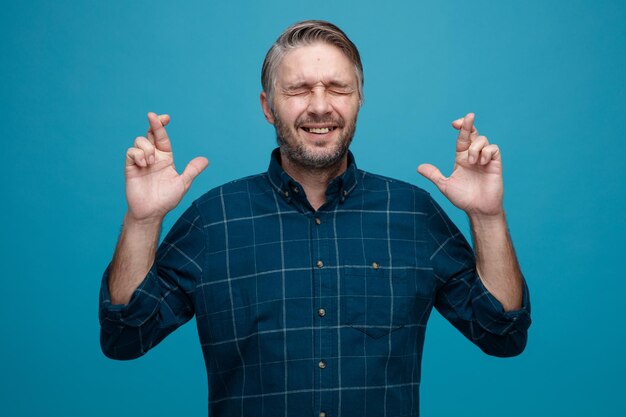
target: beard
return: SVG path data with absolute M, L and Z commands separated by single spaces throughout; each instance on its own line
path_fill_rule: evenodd
M 315 170 L 324 170 L 336 167 L 341 164 L 347 153 L 356 129 L 356 117 L 347 123 L 342 117 L 334 118 L 330 116 L 301 118 L 297 119 L 294 128 L 283 123 L 281 119 L 275 113 L 274 118 L 274 124 L 276 131 L 276 138 L 282 154 L 293 163 L 303 168 Z M 325 153 L 314 153 L 305 143 L 297 138 L 297 133 L 300 127 L 300 126 L 310 123 L 330 123 L 342 130 L 338 138 Z M 313 143 L 313 147 L 322 147 L 325 142 L 321 141 Z

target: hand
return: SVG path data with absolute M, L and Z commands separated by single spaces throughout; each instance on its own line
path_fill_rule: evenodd
M 170 140 L 164 127 L 169 123 L 170 119 L 168 115 L 158 116 L 152 112 L 148 114 L 149 127 L 146 137 L 137 137 L 133 146 L 127 150 L 125 171 L 126 185 L 126 194 L 129 219 L 140 222 L 160 222 L 167 213 L 177 206 L 197 175 L 208 166 L 208 160 L 203 157 L 193 158 L 180 176 L 175 170 Z
M 450 177 L 445 177 L 435 166 L 428 164 L 423 164 L 418 167 L 418 172 L 433 182 L 444 195 L 456 206 L 470 215 L 494 216 L 503 214 L 502 202 L 503 198 L 502 163 L 501 156 L 498 146 L 494 144 L 490 144 L 485 136 L 479 136 L 478 132 L 474 126 L 474 113 L 469 113 L 465 117 L 452 122 L 452 126 L 459 131 L 456 146 L 456 156 L 454 168 Z

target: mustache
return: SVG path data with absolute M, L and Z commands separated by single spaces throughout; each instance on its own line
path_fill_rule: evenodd
M 338 128 L 343 128 L 345 125 L 345 120 L 340 117 L 334 117 L 326 115 L 327 116 L 310 116 L 304 117 L 297 119 L 295 124 L 296 128 L 300 128 L 302 125 L 309 124 L 330 124 L 340 127 Z

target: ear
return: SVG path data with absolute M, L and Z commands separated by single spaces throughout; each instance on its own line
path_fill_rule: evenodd
M 269 104 L 267 96 L 265 92 L 261 92 L 260 96 L 260 100 L 263 112 L 267 121 L 271 124 L 275 124 L 274 123 L 275 120 Z

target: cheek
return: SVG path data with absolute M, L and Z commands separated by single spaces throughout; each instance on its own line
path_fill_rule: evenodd
M 345 122 L 355 121 L 357 117 L 358 113 L 358 107 L 354 108 L 355 107 L 346 107 L 339 111 L 340 116 L 344 119 Z
M 280 107 L 276 109 L 278 115 L 284 123 L 287 123 L 293 125 L 297 119 L 306 113 L 307 105 L 301 100 L 289 100 L 281 103 Z
M 359 103 L 358 98 L 348 97 L 339 97 L 334 100 L 333 107 L 340 113 L 345 117 L 351 116 L 355 116 L 358 112 L 359 108 Z

